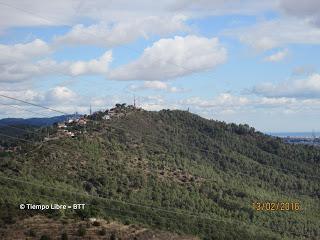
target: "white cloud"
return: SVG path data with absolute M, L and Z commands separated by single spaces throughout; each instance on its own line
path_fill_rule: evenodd
M 199 97 L 195 97 L 182 100 L 179 101 L 180 106 L 190 107 L 197 112 L 201 113 L 210 113 L 212 116 L 212 112 L 223 115 L 227 115 L 242 116 L 248 114 L 276 114 L 299 113 L 311 113 L 320 110 L 320 99 L 301 99 L 289 97 L 258 97 L 238 96 L 227 93 L 223 93 L 211 99 L 204 99 Z M 232 120 L 237 122 L 237 119 Z
M 178 109 L 179 107 L 178 105 L 172 102 L 167 101 L 163 96 L 159 95 L 152 95 L 154 96 L 138 97 L 138 106 L 150 111 L 158 111 L 164 109 Z
M 58 74 L 64 72 L 67 67 L 65 63 L 60 63 L 60 64 L 53 60 L 48 59 L 44 59 L 34 62 L 30 61 L 28 62 L 22 61 L 24 62 L 19 62 L 8 64 L 4 64 L 0 65 L 0 70 L 2 74 L 0 76 L 0 82 L 13 83 L 35 79 L 37 77 L 52 74 Z
M 108 70 L 109 64 L 111 63 L 112 59 L 112 52 L 110 51 L 106 51 L 100 58 L 91 60 L 86 62 L 87 61 L 79 61 L 75 62 L 70 65 L 70 70 L 71 74 L 77 76 L 77 75 L 90 74 L 106 74 Z
M 264 96 L 269 97 L 278 97 L 301 98 L 320 98 L 320 74 L 314 74 L 306 79 L 298 80 L 294 80 L 290 82 L 285 82 L 278 84 L 267 83 L 260 85 L 254 87 L 251 91 L 255 94 Z
M 52 88 L 45 91 L 34 89 L 28 89 L 16 91 L 1 91 L 0 89 L 0 94 L 16 98 L 37 104 L 55 109 L 64 112 L 69 113 L 73 113 L 77 111 L 81 113 L 87 113 L 89 106 L 90 102 L 90 98 L 78 94 L 71 89 L 65 86 L 57 86 Z M 3 98 L 1 100 L 2 105 L 0 105 L 0 116 L 15 117 L 33 117 L 54 116 L 60 113 L 28 105 L 22 104 L 14 100 Z
M 287 57 L 289 52 L 287 49 L 283 49 L 285 50 L 281 50 L 271 55 L 266 57 L 265 60 L 266 61 L 273 62 L 277 62 L 281 61 Z
M 95 45 L 106 47 L 113 47 L 131 42 L 141 37 L 148 38 L 149 35 L 158 35 L 162 36 L 180 31 L 189 31 L 189 27 L 185 26 L 186 17 L 182 15 L 174 15 L 176 16 L 168 17 L 150 16 L 129 21 L 125 21 L 107 25 L 102 23 L 98 25 L 91 25 L 87 27 L 81 24 L 75 26 L 66 34 L 55 39 L 56 44 L 68 44 L 72 45 L 76 44 Z
M 273 20 L 269 21 L 261 22 L 251 27 L 247 27 L 239 29 L 229 30 L 225 31 L 225 34 L 229 36 L 234 36 L 238 38 L 242 42 L 250 46 L 259 51 L 264 51 L 279 47 L 285 46 L 288 44 L 320 44 L 320 29 L 310 24 L 306 21 L 299 19 L 286 18 L 288 19 Z
M 184 91 L 184 89 L 169 85 L 167 82 L 157 81 L 146 81 L 141 85 L 130 85 L 129 88 L 131 90 L 143 90 L 147 89 L 156 90 L 161 90 L 174 93 L 180 92 Z
M 51 89 L 47 92 L 45 93 L 43 97 L 42 96 L 44 102 L 53 104 L 62 103 L 69 103 L 73 102 L 74 103 L 77 98 L 77 94 L 70 89 L 64 86 L 58 86 Z
M 109 64 L 112 60 L 112 51 L 106 51 L 103 55 L 98 58 L 87 61 L 82 61 L 70 62 L 66 61 L 62 62 L 58 62 L 54 60 L 46 58 L 34 61 L 34 53 L 27 55 L 18 59 L 19 53 L 15 54 L 17 61 L 13 61 L 6 63 L 0 64 L 0 72 L 2 73 L 0 76 L 0 82 L 9 83 L 13 83 L 33 80 L 37 78 L 42 76 L 55 75 L 60 75 L 58 74 L 73 76 L 85 75 L 94 74 L 107 74 Z
M 94 22 L 99 22 L 112 23 L 126 21 L 133 22 L 139 18 L 149 17 L 151 12 L 153 16 L 166 17 L 171 16 L 177 12 L 191 16 L 200 17 L 209 15 L 234 14 L 256 14 L 274 8 L 276 1 L 274 0 L 265 1 L 247 0 L 202 0 L 198 1 L 182 0 L 175 1 L 169 0 L 156 1 L 144 0 L 138 0 L 134 1 L 126 0 L 109 1 L 99 0 L 84 1 L 78 0 L 69 1 L 61 0 L 49 1 L 33 0 L 27 1 L 12 0 L 8 1 L 3 1 L 0 10 L 1 21 L 0 24 L 0 31 L 11 27 L 32 26 L 41 26 L 45 25 L 50 26 L 71 26 L 83 19 L 88 19 Z
M 38 57 L 42 57 L 51 53 L 51 49 L 49 45 L 45 42 L 39 39 L 35 39 L 34 41 L 26 43 L 21 43 L 12 45 L 8 45 L 0 44 L 0 65 L 10 64 L 13 63 L 17 62 L 28 61 L 34 58 Z
M 140 58 L 130 63 L 112 70 L 109 75 L 109 79 L 122 80 L 145 80 L 149 81 L 156 80 L 165 80 L 211 69 L 220 64 L 224 63 L 227 58 L 227 52 L 225 48 L 221 46 L 217 38 L 208 39 L 208 38 L 190 35 L 185 37 L 181 37 L 177 36 L 172 39 L 162 39 L 156 42 L 150 47 L 146 48 Z
M 249 104 L 250 100 L 246 97 L 240 96 L 235 96 L 229 93 L 223 93 L 210 100 L 205 100 L 199 97 L 194 97 L 187 99 L 181 101 L 180 103 L 184 105 L 197 106 L 195 107 L 206 108 L 217 108 L 236 107 Z
M 158 81 L 146 81 L 143 86 L 146 88 L 154 89 L 158 89 L 165 90 L 168 88 L 168 84 L 164 82 Z

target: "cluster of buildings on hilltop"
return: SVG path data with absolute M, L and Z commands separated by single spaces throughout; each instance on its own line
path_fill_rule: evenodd
M 74 137 L 78 134 L 86 131 L 82 128 L 85 127 L 87 125 L 88 119 L 84 117 L 80 117 L 78 118 L 73 118 L 61 123 L 57 123 L 57 133 L 55 136 L 46 138 L 45 140 L 50 140 L 57 139 L 63 137 Z
M 58 139 L 62 137 L 74 137 L 79 134 L 85 132 L 86 132 L 86 126 L 88 122 L 98 120 L 103 120 L 108 121 L 114 118 L 119 118 L 125 116 L 129 113 L 133 111 L 141 111 L 141 109 L 131 105 L 126 106 L 126 104 L 116 104 L 115 108 L 108 109 L 104 112 L 100 111 L 95 112 L 90 115 L 86 115 L 76 118 L 69 119 L 68 121 L 57 123 L 57 134 L 54 136 L 45 138 L 46 141 L 56 139 Z
M 137 108 L 133 105 L 120 104 L 116 104 L 116 105 L 114 108 L 108 109 L 104 111 L 98 111 L 88 116 L 90 118 L 88 119 L 97 120 L 109 120 L 113 118 L 119 118 L 125 116 L 131 112 L 135 111 L 139 111 L 142 109 L 138 108 Z

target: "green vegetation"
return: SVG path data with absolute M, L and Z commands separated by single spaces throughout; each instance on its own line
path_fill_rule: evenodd
M 61 240 L 68 240 L 68 234 L 65 232 L 61 234 Z
M 79 225 L 78 230 L 79 231 L 77 231 L 79 236 L 85 236 L 86 232 L 86 229 L 83 225 Z
M 50 240 L 51 238 L 47 235 L 42 235 L 40 238 L 40 240 Z
M 163 110 L 159 112 L 153 112 L 130 110 L 124 116 L 110 120 L 101 120 L 101 117 L 93 117 L 86 127 L 86 132 L 74 138 L 63 138 L 42 143 L 26 143 L 18 153 L 0 157 L 0 204 L 7 207 L 0 207 L 0 215 L 2 223 L 11 222 L 16 218 L 31 212 L 18 210 L 19 203 L 57 203 L 61 204 L 86 203 L 85 210 L 52 210 L 43 212 L 53 217 L 76 216 L 81 218 L 98 217 L 118 219 L 124 223 L 134 223 L 181 233 L 197 235 L 204 239 L 319 239 L 320 235 L 320 170 L 320 149 L 313 147 L 284 144 L 280 139 L 270 137 L 256 131 L 247 125 L 238 125 L 204 119 L 188 112 Z M 300 202 L 302 211 L 255 211 L 251 205 L 255 202 Z
M 99 235 L 103 236 L 106 235 L 107 232 L 105 227 L 101 228 L 99 231 Z

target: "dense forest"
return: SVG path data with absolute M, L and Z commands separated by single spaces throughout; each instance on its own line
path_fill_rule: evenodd
M 102 111 L 89 116 L 84 130 L 76 136 L 42 141 L 40 137 L 55 133 L 55 125 L 37 130 L 38 135 L 26 134 L 27 141 L 18 141 L 14 143 L 22 147 L 19 151 L 0 155 L 0 162 L 0 226 L 13 223 L 15 219 L 38 213 L 34 211 L 21 211 L 18 207 L 20 203 L 86 203 L 84 210 L 50 210 L 41 212 L 54 218 L 73 217 L 83 218 L 100 217 L 107 219 L 114 219 L 126 223 L 132 223 L 173 232 L 198 236 L 203 239 L 320 239 L 320 149 L 312 146 L 294 145 L 284 144 L 281 139 L 268 136 L 245 124 L 240 125 L 205 119 L 186 111 L 173 110 L 163 110 L 158 112 L 130 109 L 123 105 L 117 105 L 125 111 L 124 116 L 104 120 Z M 299 203 L 300 210 L 277 211 L 257 210 L 253 208 L 253 203 L 282 202 Z

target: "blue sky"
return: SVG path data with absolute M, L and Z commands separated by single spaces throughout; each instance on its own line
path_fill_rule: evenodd
M 134 94 L 140 106 L 148 110 L 175 109 L 188 109 L 204 117 L 228 122 L 247 123 L 259 130 L 267 132 L 302 131 L 320 130 L 317 120 L 320 116 L 320 71 L 319 66 L 320 46 L 320 3 L 315 0 L 309 0 L 302 3 L 297 0 L 273 0 L 269 1 L 239 0 L 232 1 L 212 0 L 166 0 L 152 4 L 145 0 L 132 2 L 127 0 L 108 2 L 99 0 L 87 1 L 65 1 L 59 0 L 44 4 L 41 0 L 26 1 L 5 1 L 0 4 L 0 68 L 2 73 L 0 77 L 0 94 L 25 100 L 71 113 L 76 112 L 87 113 L 91 104 L 94 110 L 106 109 L 118 102 L 132 103 Z M 35 117 L 28 110 L 36 111 L 50 115 L 55 113 L 20 104 L 12 100 L 0 98 L 0 118 L 11 117 Z

